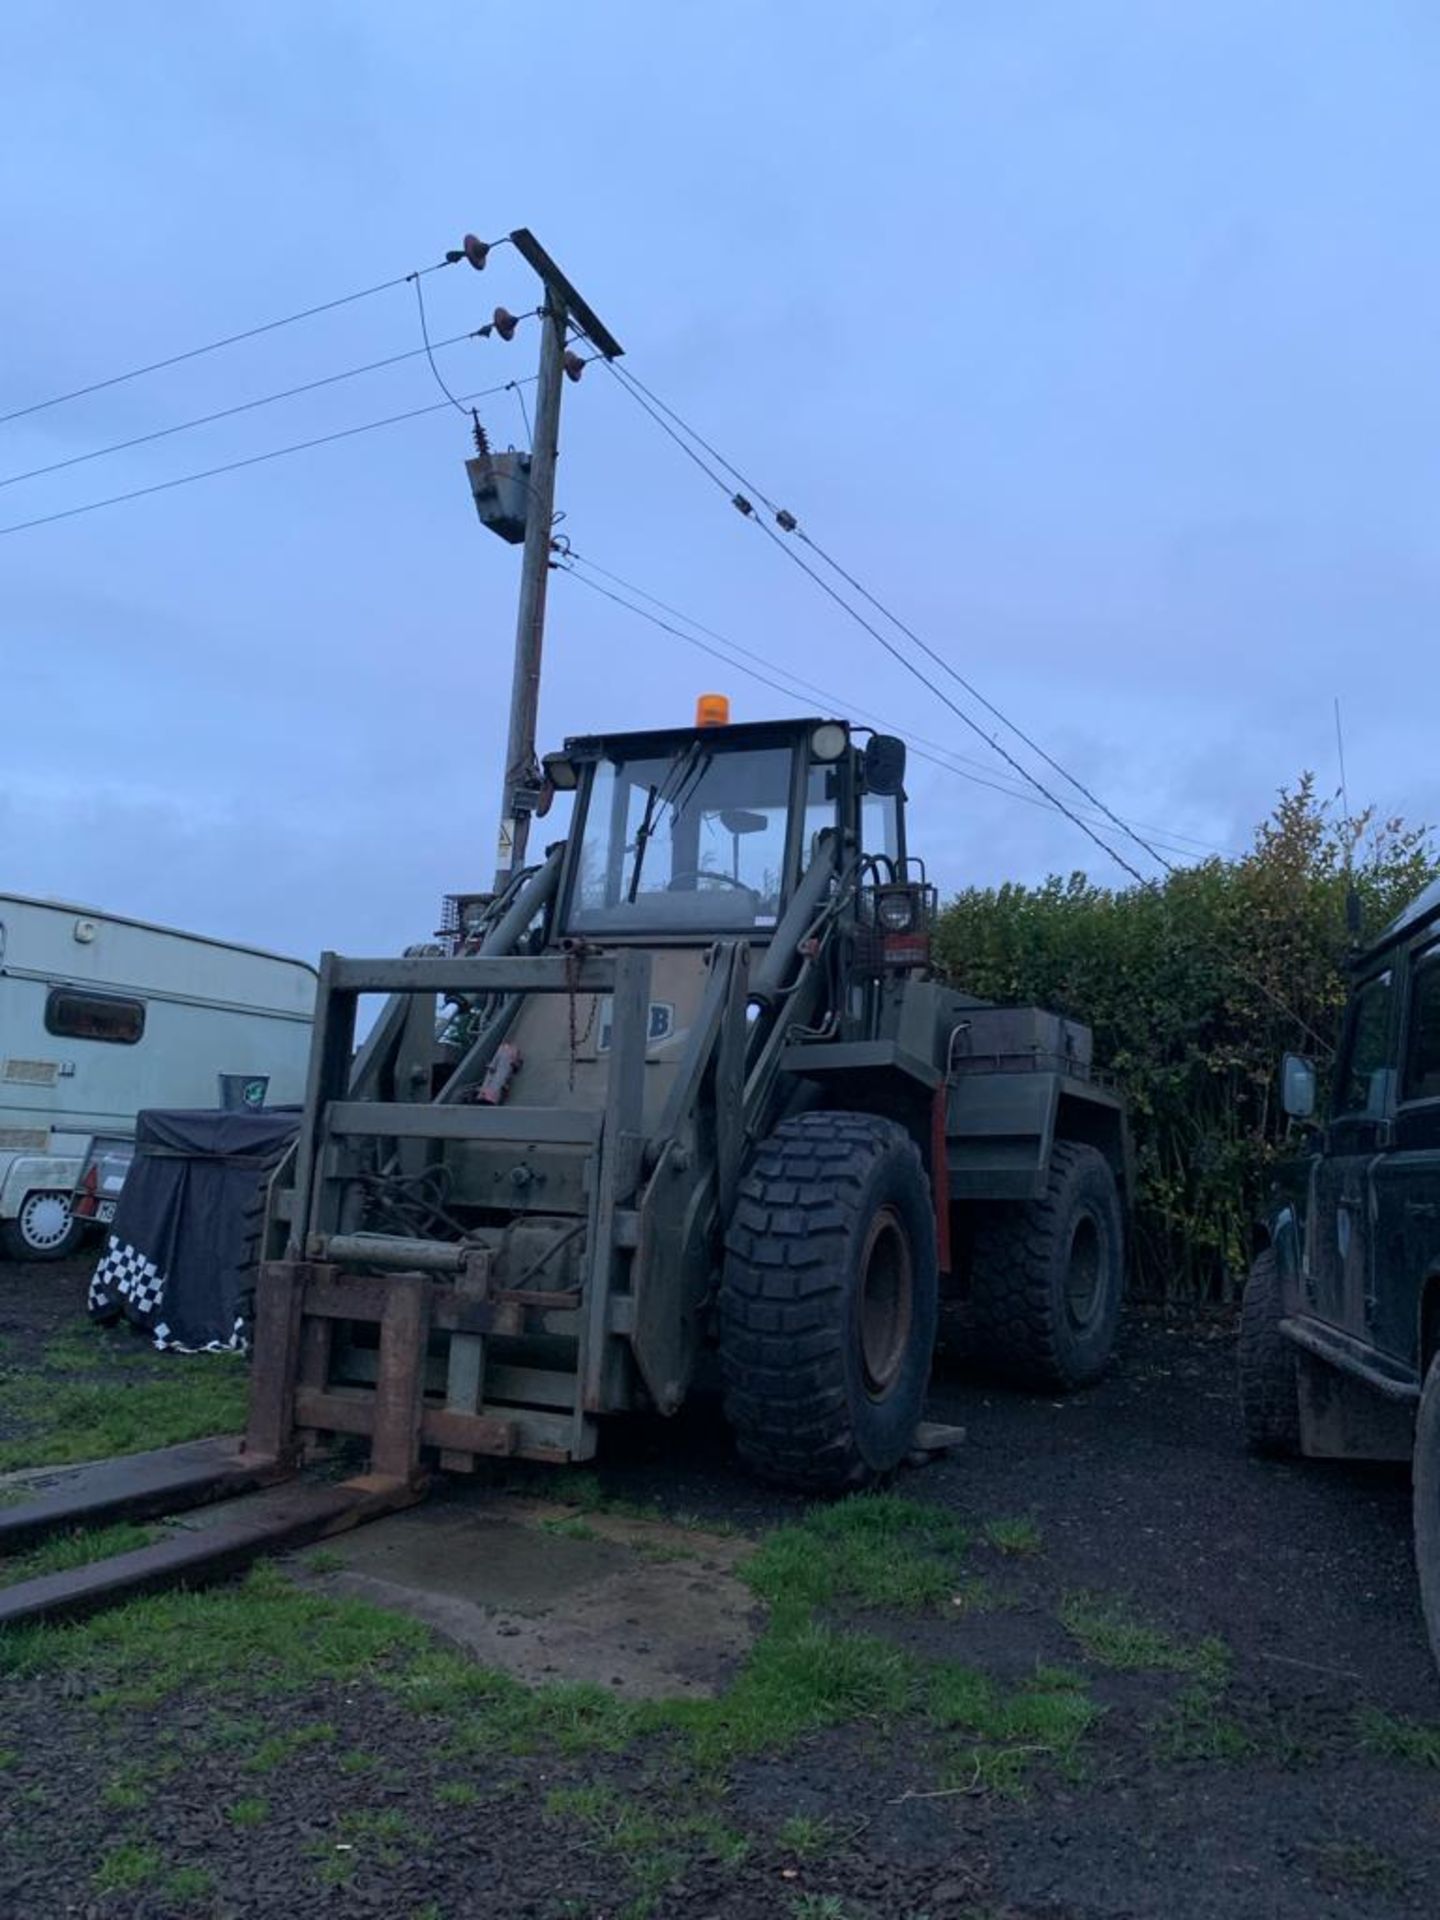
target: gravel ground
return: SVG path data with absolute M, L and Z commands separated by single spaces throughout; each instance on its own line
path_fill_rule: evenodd
M 1032 1552 L 978 1546 L 965 1567 L 990 1600 L 954 1614 L 869 1612 L 843 1623 L 886 1638 L 919 1661 L 963 1661 L 1004 1687 L 1023 1685 L 1041 1663 L 1079 1671 L 1102 1714 L 1072 1767 L 1051 1766 L 1041 1752 L 1014 1792 L 956 1771 L 914 1715 L 867 1718 L 805 1737 L 781 1751 L 727 1762 L 721 1778 L 669 1737 L 650 1735 L 621 1752 L 569 1756 L 561 1749 L 471 1752 L 364 1676 L 287 1694 L 197 1692 L 150 1707 L 115 1706 L 67 1670 L 5 1680 L 0 1705 L 0 1909 L 9 1920 L 379 1914 L 399 1920 L 639 1920 L 642 1915 L 753 1920 L 1068 1920 L 1385 1920 L 1440 1911 L 1440 1689 L 1426 1653 L 1408 1546 L 1408 1484 L 1398 1472 L 1255 1462 L 1241 1447 L 1227 1331 L 1133 1317 L 1107 1382 L 1064 1403 L 1000 1393 L 942 1367 L 930 1412 L 968 1427 L 964 1449 L 902 1479 L 901 1491 L 972 1521 L 1030 1519 Z M 797 1518 L 797 1504 L 756 1490 L 733 1467 L 708 1407 L 618 1436 L 599 1478 L 607 1494 L 756 1531 Z M 1219 1636 L 1221 1679 L 1101 1657 L 1072 1631 L 1079 1592 L 1163 1631 L 1182 1650 Z M 78 1309 L 86 1266 L 0 1269 L 0 1327 L 12 1351 Z M 657 1867 L 651 1859 L 699 1806 L 714 1808 L 724 1833 L 694 1833 Z M 655 1812 L 668 1833 L 646 1843 L 616 1809 Z M 587 1819 L 555 1799 L 576 1788 L 592 1797 Z

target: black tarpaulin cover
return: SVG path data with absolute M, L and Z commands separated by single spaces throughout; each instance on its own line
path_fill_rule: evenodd
M 278 1108 L 256 1111 L 143 1111 L 137 1120 L 135 1156 L 119 1198 L 115 1218 L 89 1290 L 89 1309 L 94 1318 L 111 1319 L 122 1313 L 152 1336 L 156 1347 L 194 1351 L 244 1348 L 247 1333 L 239 1308 L 247 1234 L 246 1216 L 263 1175 L 276 1164 L 298 1131 L 300 1109 Z

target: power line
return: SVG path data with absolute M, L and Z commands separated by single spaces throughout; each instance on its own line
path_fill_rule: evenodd
M 733 667 L 768 685 L 788 698 L 794 698 L 793 693 L 769 675 L 723 653 L 714 647 L 603 587 L 567 565 L 561 568 L 581 583 L 661 629 L 681 639 Z M 1296 1024 L 1328 1056 L 1333 1057 L 1334 1048 L 1326 1041 L 1261 977 L 1232 957 L 1225 962 L 1236 976 L 1261 993 L 1279 1011 Z M 919 756 L 956 775 L 1007 793 L 1011 791 L 967 773 L 947 760 L 917 748 Z M 571 562 L 582 559 L 571 550 L 567 557 Z M 1075 816 L 1062 806 L 1058 810 L 1074 820 Z M 1103 848 L 1105 843 L 1092 833 L 1092 837 Z M 582 564 L 594 567 L 594 563 L 582 560 Z M 796 686 L 805 687 L 806 682 L 796 681 Z M 1029 796 L 1015 794 L 1010 797 L 1025 798 Z M 833 696 L 821 694 L 828 702 Z M 1031 804 L 1045 804 L 1032 799 Z M 1125 867 L 1133 876 L 1135 870 Z
M 0 537 L 78 516 L 260 464 L 295 453 L 326 445 L 385 427 L 445 410 L 449 403 L 441 401 L 209 468 L 19 522 L 0 526 Z M 473 401 L 507 391 L 510 382 L 463 395 L 462 400 Z
M 793 514 L 779 506 L 627 368 L 612 366 L 611 370 L 658 424 L 728 494 L 728 485 L 706 467 L 660 414 L 664 414 L 713 458 L 728 473 L 769 509 L 780 526 L 810 547 L 823 562 L 1047 765 L 1078 791 L 1113 824 L 1168 872 L 1174 867 L 1157 849 L 994 703 L 945 658 L 810 537 Z M 732 502 L 749 518 L 754 510 L 747 497 L 732 497 Z
M 432 376 L 449 403 L 464 415 L 466 409 L 451 391 L 439 372 L 429 337 L 421 274 L 417 272 L 409 276 L 415 288 L 423 346 L 422 350 L 428 362 Z
M 1019 775 L 1040 793 L 1139 885 L 1148 885 L 1144 876 L 1078 813 L 1062 800 L 955 701 L 760 518 L 755 516 L 748 500 L 741 503 L 745 517 L 752 522 L 837 605 Z M 726 494 L 730 491 L 727 483 L 688 446 L 644 399 L 625 382 L 614 363 L 606 361 L 609 371 L 621 381 L 622 388 L 686 451 L 694 463 Z
M 856 716 L 888 732 L 904 735 L 919 757 L 978 786 L 1049 812 L 1055 811 L 1048 801 L 1025 788 L 989 775 L 974 762 L 935 741 L 874 713 L 860 704 L 782 668 L 789 685 L 782 685 L 763 669 L 773 664 L 766 657 L 708 626 L 627 579 L 610 571 L 562 541 L 559 545 L 564 570 L 570 570 L 569 563 L 599 575 L 674 617 L 696 632 L 682 631 L 587 578 L 584 572 L 574 571 L 572 577 L 656 626 L 793 700 L 798 694 L 819 700 L 828 711 Z M 1231 851 L 1169 829 L 1149 829 L 1163 839 L 1186 840 L 1202 851 L 1232 856 Z M 704 634 L 719 645 L 707 645 L 695 635 Z
M 455 263 L 463 253 L 419 270 L 336 298 L 187 350 L 25 406 L 0 415 L 1 425 L 179 364 L 304 320 L 374 296 Z
M 166 427 L 16 474 L 0 477 L 0 488 L 47 475 L 112 454 L 130 449 L 301 395 L 422 356 L 428 351 L 423 347 L 412 349 Z M 473 331 L 433 343 L 436 352 L 477 336 Z

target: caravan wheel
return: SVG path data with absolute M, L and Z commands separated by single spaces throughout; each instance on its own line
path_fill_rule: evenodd
M 60 1260 L 71 1254 L 79 1244 L 85 1226 L 72 1213 L 69 1193 L 59 1191 L 36 1190 L 26 1195 L 15 1218 L 0 1223 L 0 1247 L 12 1259 L 28 1261 Z

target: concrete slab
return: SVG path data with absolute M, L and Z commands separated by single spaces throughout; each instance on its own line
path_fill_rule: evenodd
M 353 1595 L 417 1617 L 483 1661 L 528 1682 L 587 1681 L 630 1697 L 709 1696 L 726 1686 L 754 1639 L 758 1613 L 753 1596 L 733 1571 L 750 1546 L 743 1540 L 647 1521 L 474 1491 L 388 1517 L 326 1544 L 324 1573 L 311 1571 L 302 1555 L 287 1564 L 293 1576 L 320 1590 Z

